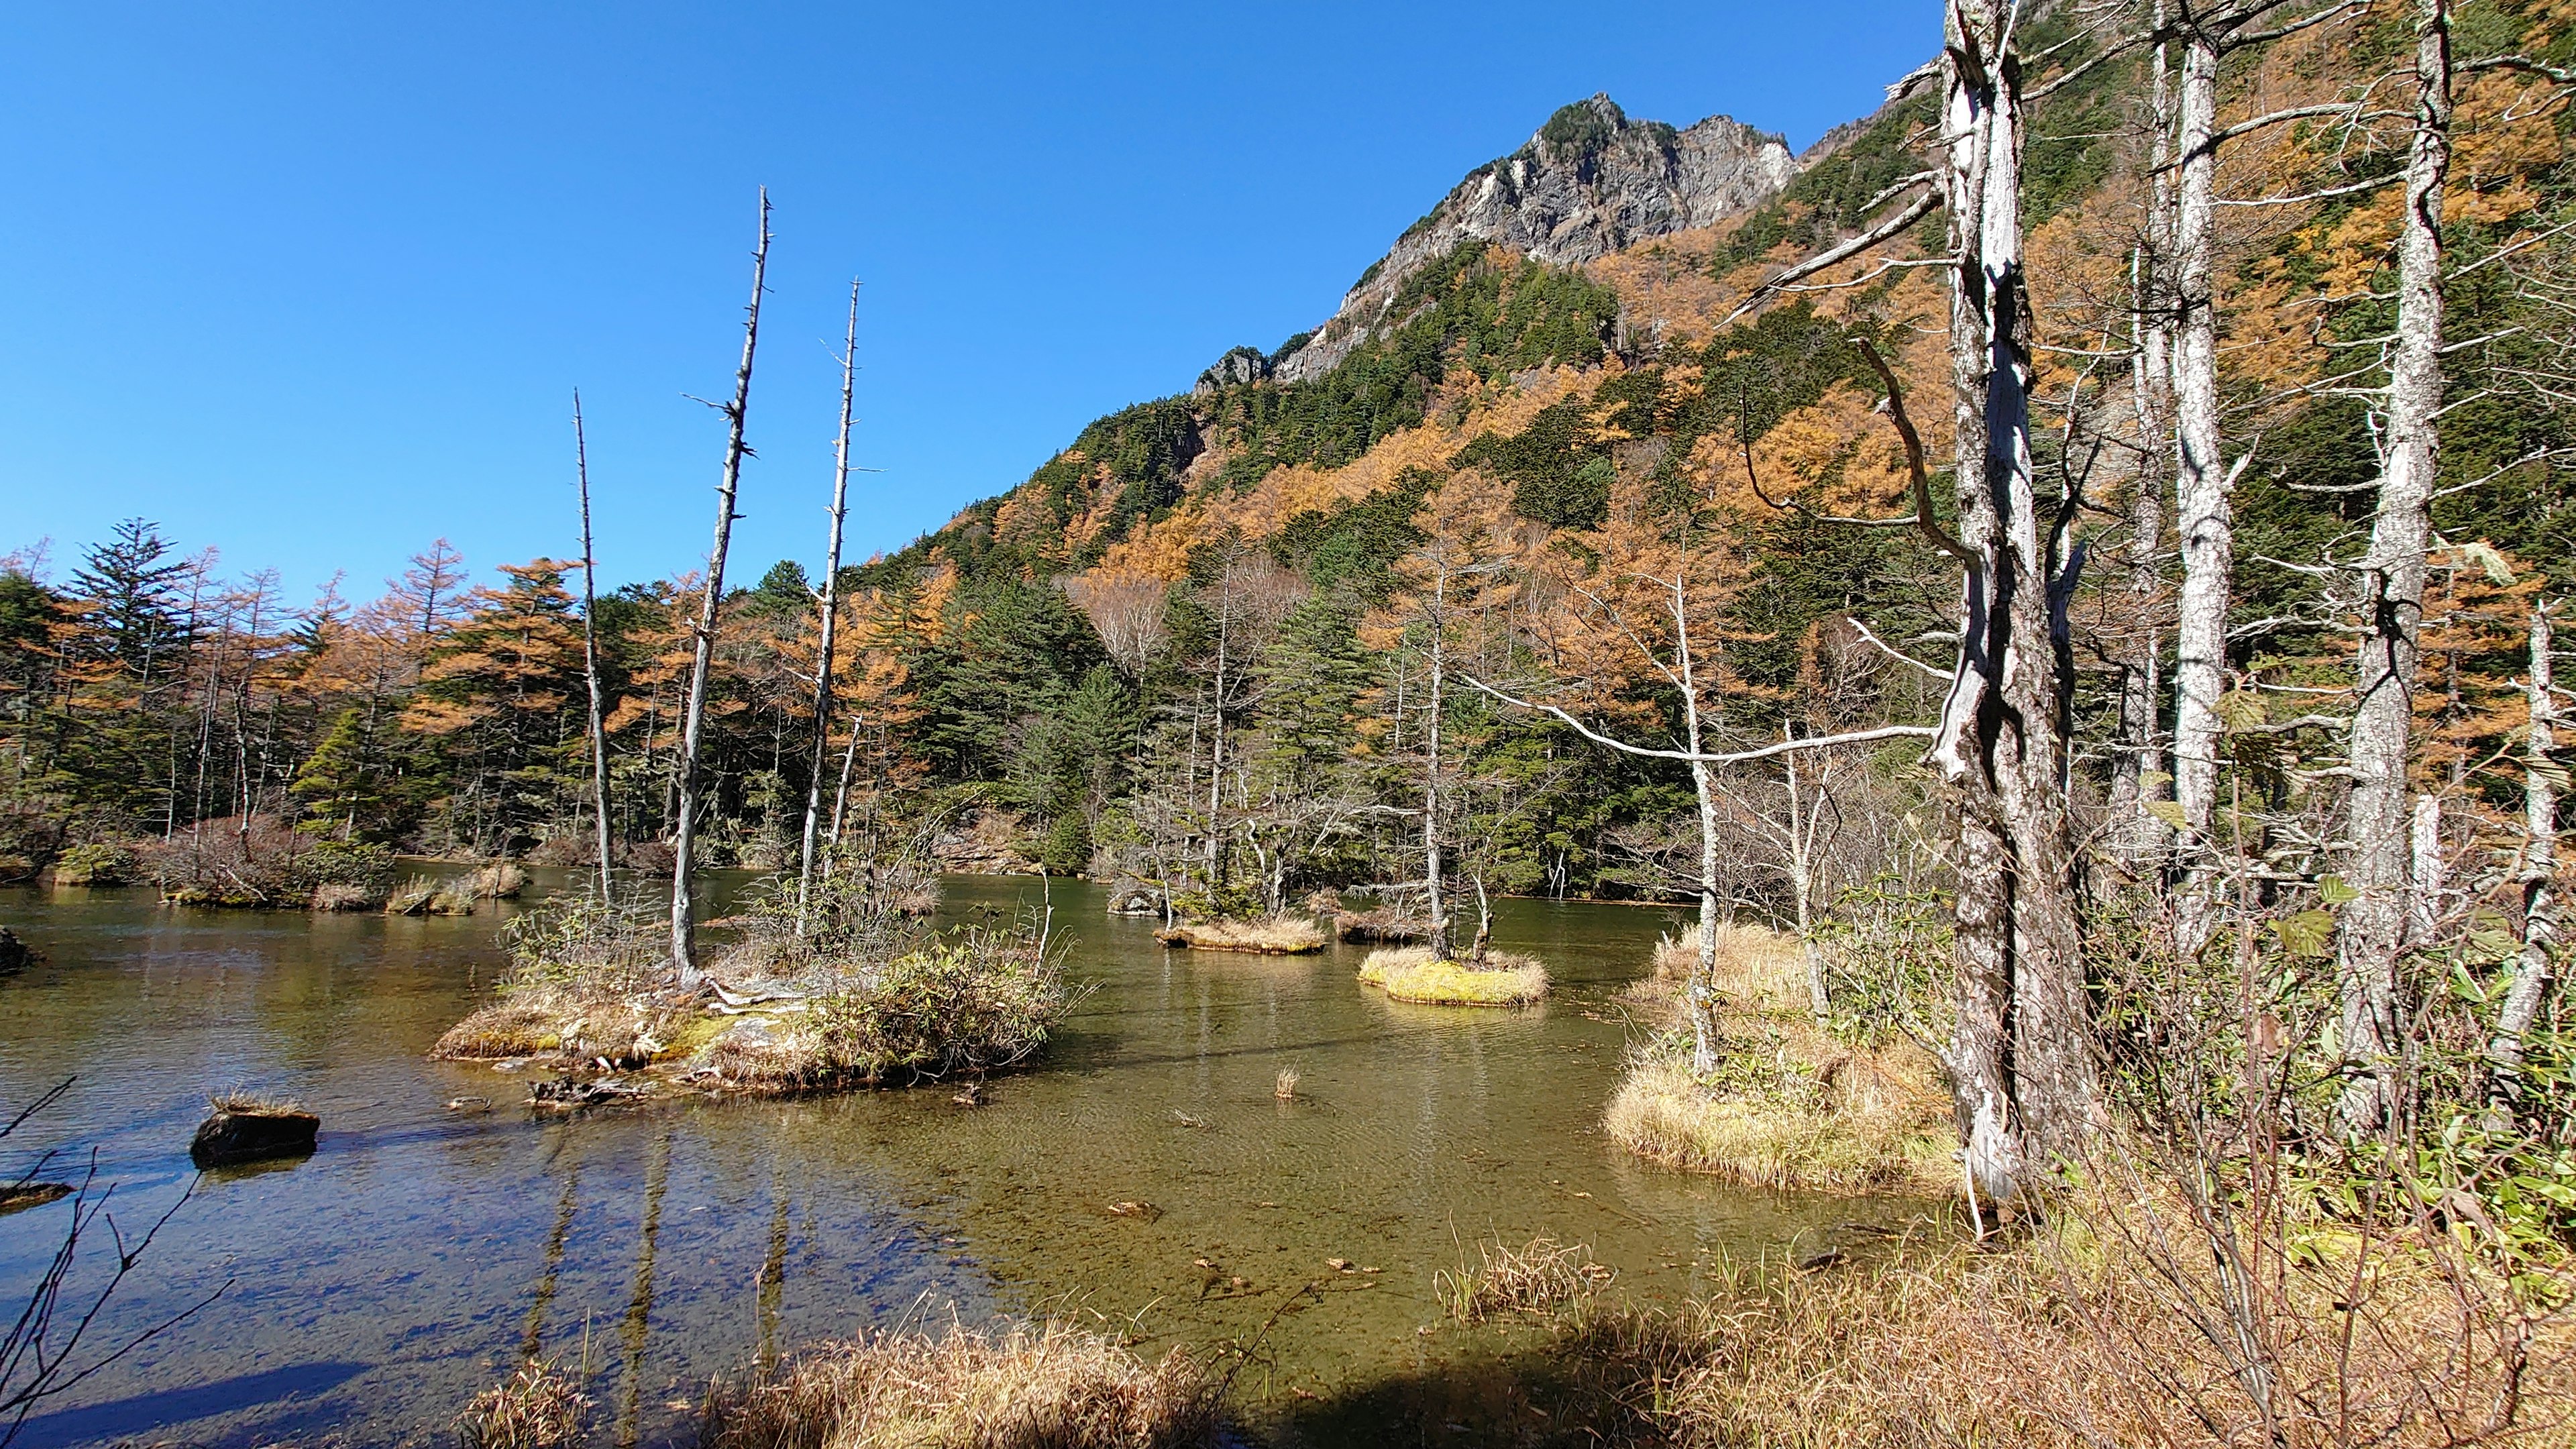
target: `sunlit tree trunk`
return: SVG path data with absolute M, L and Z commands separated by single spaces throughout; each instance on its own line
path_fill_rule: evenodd
M 2337 955 L 2341 1001 L 2339 1032 L 2344 1085 L 2339 1108 L 2346 1132 L 2359 1135 L 2390 1126 L 2400 1105 L 2399 967 L 2410 919 L 2411 846 L 2407 771 L 2441 401 L 2443 316 L 2441 223 L 2450 147 L 2449 0 L 2418 0 L 2415 116 L 2400 224 L 2395 335 L 2390 349 L 2384 463 L 2371 537 L 2358 579 L 2361 638 L 2355 673 L 2357 706 L 2348 737 L 2347 764 L 2351 774 L 2344 880 L 2359 893 L 2338 914 Z
M 2520 956 L 2488 1049 L 2491 1072 L 2491 1100 L 2508 1111 L 2521 1101 L 2523 1040 L 2535 1024 L 2553 977 L 2558 927 L 2555 891 L 2557 816 L 2563 772 L 2552 756 L 2557 744 L 2552 660 L 2553 632 L 2546 606 L 2534 603 L 2529 631 L 2528 732 L 2525 744 L 2525 839 L 2519 875 L 2524 917 Z
M 715 639 L 723 594 L 723 581 L 745 444 L 745 422 L 755 355 L 769 241 L 769 204 L 764 187 L 759 200 L 759 226 L 743 347 L 733 398 L 726 407 L 728 438 L 707 577 L 695 632 L 693 666 L 675 769 L 677 800 L 674 842 L 674 880 L 671 911 L 672 961 L 684 984 L 695 986 L 701 977 L 694 959 L 694 906 L 691 893 L 694 842 L 699 807 L 697 765 Z
M 2171 126 L 2168 48 L 2160 38 L 2152 51 L 2148 208 L 2142 245 L 2133 253 L 2131 286 L 2133 317 L 2132 389 L 2137 463 L 2130 501 L 2129 584 L 2133 604 L 2145 621 L 2140 644 L 2121 665 L 2119 716 L 2122 749 L 2114 763 L 2112 798 L 2119 858 L 2135 868 L 2163 855 L 2169 827 L 2145 806 L 2157 796 L 2152 777 L 2168 773 L 2159 740 L 2161 720 L 2161 634 L 2149 612 L 2158 589 L 2166 473 L 2172 462 L 2174 317 L 2170 307 L 2173 229 L 2173 186 L 2169 170 Z M 2160 0 L 2153 14 L 2159 33 L 2167 20 Z
M 1968 558 L 1961 656 L 1930 757 L 1954 792 L 1961 815 L 1957 944 L 1961 1009 L 1948 1056 L 1969 1174 L 1989 1201 L 2007 1200 L 2022 1190 L 2031 1169 L 2079 1152 L 2098 1118 L 2097 1081 L 2082 983 L 2080 918 L 2067 799 L 2071 660 L 2059 625 L 2071 576 L 2059 573 L 2055 529 L 2040 517 L 2028 434 L 2032 335 L 2018 209 L 2023 146 L 2018 69 L 2005 32 L 2016 11 L 2001 0 L 1953 0 L 1944 57 L 1944 183 L 1955 251 L 1951 327 L 1960 536 Z
M 824 776 L 829 757 L 837 618 L 837 591 L 846 507 L 855 369 L 855 331 L 860 283 L 853 280 L 842 364 L 839 423 L 835 452 L 835 477 L 825 567 L 818 602 L 818 653 L 815 681 L 813 739 L 799 857 L 798 932 L 803 934 L 814 871 Z
M 587 687 L 587 725 L 590 747 L 600 901 L 604 906 L 613 899 L 612 834 L 609 810 L 607 760 L 596 630 L 595 564 L 586 462 L 586 441 L 578 391 L 574 395 L 577 471 L 583 550 L 583 633 L 585 678 Z

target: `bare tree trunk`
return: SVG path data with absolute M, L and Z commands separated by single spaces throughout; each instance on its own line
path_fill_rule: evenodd
M 671 914 L 672 961 L 684 985 L 696 985 L 701 978 L 693 957 L 694 907 L 691 895 L 693 852 L 699 805 L 697 767 L 704 712 L 723 591 L 723 580 L 745 443 L 745 426 L 765 277 L 770 207 L 764 187 L 759 198 L 759 223 L 752 288 L 746 316 L 745 339 L 732 400 L 724 407 L 729 431 L 707 577 L 695 634 L 693 667 L 676 769 L 678 799 L 674 846 L 674 879 Z
M 1426 737 L 1423 839 L 1426 857 L 1426 883 L 1430 952 L 1435 961 L 1454 955 L 1453 927 L 1444 902 L 1442 847 L 1440 824 L 1441 717 L 1445 662 L 1445 564 L 1435 576 L 1430 638 L 1428 724 Z
M 2554 888 L 2560 768 L 2554 760 L 2556 712 L 2553 694 L 2552 627 L 2545 604 L 2534 603 L 2530 619 L 2529 727 L 2525 750 L 2526 836 L 2519 873 L 2524 915 L 2520 958 L 2487 1051 L 2491 1070 L 2490 1101 L 2507 1112 L 2520 1103 L 2523 1039 L 2534 1025 L 2552 979 L 2558 924 Z
M 824 574 L 819 600 L 819 648 L 815 682 L 813 739 L 808 793 L 801 834 L 797 929 L 803 935 L 814 869 L 816 841 L 831 722 L 837 615 L 837 589 L 846 507 L 855 366 L 855 327 L 861 283 L 853 280 L 842 364 L 842 384 L 835 458 L 835 478 Z
M 2080 911 L 2066 792 L 2071 667 L 2061 622 L 2074 567 L 2057 564 L 2058 529 L 2040 518 L 2028 435 L 2031 334 L 2018 207 L 2022 146 L 2018 62 L 2009 52 L 2007 0 L 1953 0 L 1944 57 L 1945 188 L 1956 256 L 1951 325 L 1959 512 L 1967 571 L 1962 653 L 1929 758 L 1958 795 L 1962 819 L 1957 941 L 1962 1003 L 1949 1061 L 1970 1176 L 2000 1202 L 2021 1189 L 2026 1166 L 2078 1154 L 2099 1118 L 2097 1080 L 2082 980 Z
M 583 555 L 583 634 L 587 704 L 600 901 L 604 907 L 612 900 L 612 833 L 609 814 L 608 777 L 596 629 L 595 565 L 586 461 L 586 440 L 578 390 L 574 391 L 573 412 L 576 437 L 577 482 L 581 515 Z
M 2171 132 L 2167 44 L 2160 39 L 2152 52 L 2150 190 L 2144 242 L 2132 257 L 2133 354 L 2132 381 L 2137 463 L 2130 503 L 2129 584 L 2134 606 L 2148 619 L 2143 646 L 2121 666 L 2119 715 L 2122 749 L 2114 764 L 2112 803 L 2118 827 L 2114 845 L 2120 859 L 2134 868 L 2163 855 L 2169 841 L 2169 827 L 2145 806 L 2155 797 L 2151 777 L 2167 774 L 2160 737 L 2160 634 L 2148 612 L 2158 588 L 2166 471 L 2172 461 L 2174 316 L 2170 308 L 2173 226 L 2173 188 L 2167 167 Z M 2159 34 L 2166 23 L 2165 5 L 2158 0 L 2153 21 Z
M 2173 769 L 2186 866 L 2177 922 L 2181 949 L 2196 954 L 2206 943 L 2214 922 L 2213 876 L 2208 864 L 2223 726 L 2217 708 L 2225 686 L 2227 616 L 2232 596 L 2232 482 L 2222 457 L 2213 256 L 2219 41 L 2208 29 L 2194 24 L 2186 33 L 2179 89 L 2179 179 L 2175 219 L 2175 277 L 2179 328 L 2174 360 L 2177 437 L 2177 521 L 2183 568 L 2178 607 Z
M 2412 706 L 2436 464 L 2443 325 L 2441 222 L 2449 156 L 2450 72 L 2448 0 L 2418 0 L 2417 98 L 2398 247 L 2397 318 L 2389 365 L 2385 460 L 2370 543 L 2360 571 L 2361 642 L 2356 663 L 2356 708 L 2347 749 L 2351 781 L 2344 880 L 2359 893 L 2338 915 L 2341 1068 L 2346 1079 L 2339 1110 L 2347 1133 L 2361 1135 L 2393 1125 L 2399 1105 L 2399 968 L 2411 912 L 2408 780 Z
M 1684 1001 L 1693 1036 L 1693 1073 L 1704 1078 L 1717 1068 L 1714 998 L 1715 959 L 1720 923 L 1718 821 L 1711 767 L 1704 761 L 1693 761 L 1690 766 L 1699 814 L 1699 866 L 1700 872 L 1699 945 L 1690 980 L 1684 984 Z M 1692 735 L 1690 750 L 1700 752 L 1695 706 L 1685 704 Z
M 1809 836 L 1795 752 L 1784 755 L 1789 825 L 1788 837 L 1795 927 L 1808 979 L 1811 1013 L 1820 1025 L 1829 1019 L 1830 1005 L 1822 958 L 1814 943 L 1812 910 L 1814 841 Z
M 2408 931 L 2409 946 L 2417 950 L 2430 946 L 2438 929 L 2446 874 L 2441 848 L 2442 805 L 2440 796 L 2429 792 L 2415 795 L 2410 830 L 2410 889 L 2412 897 Z

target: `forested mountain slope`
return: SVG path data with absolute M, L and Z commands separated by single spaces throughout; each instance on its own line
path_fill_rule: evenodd
M 1924 204 L 1934 98 L 1918 87 L 1794 159 L 1780 141 L 1719 117 L 1683 129 L 1630 119 L 1604 96 L 1566 106 L 1514 152 L 1468 173 L 1306 337 L 1230 353 L 1172 394 L 1099 419 L 1022 483 L 899 553 L 847 571 L 828 795 L 889 819 L 943 822 L 952 861 L 1132 875 L 1190 893 L 1286 899 L 1311 887 L 1408 878 L 1428 837 L 1492 889 L 1655 894 L 1688 876 L 1692 789 L 1673 760 L 1604 751 L 1577 729 L 1668 749 L 1691 727 L 1652 590 L 1680 593 L 1710 739 L 1743 743 L 1839 725 L 1918 722 L 1939 694 L 1960 606 L 1956 573 L 1920 530 L 1836 520 L 1902 518 L 1912 495 L 1873 350 L 1898 379 L 1942 496 L 1951 421 L 1942 215 Z M 0 568 L 12 857 L 30 870 L 75 844 L 255 814 L 415 849 L 581 855 L 585 806 L 580 614 L 562 561 L 535 560 L 470 593 L 457 559 L 436 551 L 377 604 L 291 607 L 255 578 L 226 584 L 147 530 L 97 548 L 74 580 Z M 2237 564 L 2226 708 L 2259 725 L 2342 667 L 2350 622 L 2345 578 L 2379 470 L 2370 390 L 2382 379 L 2405 115 L 2371 99 L 2411 53 L 2406 16 L 2364 6 L 2223 54 L 2216 126 L 2279 118 L 2228 137 L 2216 160 L 2212 288 Z M 2123 723 L 2142 686 L 2170 681 L 2179 564 L 2166 387 L 2146 360 L 2181 304 L 2159 291 L 2177 56 L 2138 41 L 2138 15 L 2060 7 L 2024 24 L 2032 100 L 2022 211 L 2036 308 L 2040 473 L 2088 561 L 2070 608 L 2086 800 L 2136 799 L 2172 702 Z M 2515 644 L 2490 594 L 2568 583 L 2570 550 L 2565 115 L 2530 71 L 2463 71 L 2447 232 L 2454 259 L 2439 523 L 2453 609 L 2436 725 L 2455 763 L 2502 739 Z M 791 856 L 808 781 L 815 615 L 804 568 L 787 562 L 725 603 L 704 744 L 716 860 L 771 865 Z M 694 581 L 634 583 L 599 599 L 612 803 L 621 848 L 649 858 L 669 830 Z M 1805 879 L 1826 893 L 1867 874 L 1923 794 L 1901 742 L 1875 758 L 1837 869 Z M 1787 781 L 1759 770 L 1737 781 L 1739 897 L 1786 911 L 1787 883 L 1768 841 Z M 2462 53 L 2563 55 L 2567 0 L 2462 10 Z M 2304 747 L 2295 732 L 2243 736 L 2274 764 Z M 1841 261 L 1765 291 L 1786 267 L 1841 246 Z

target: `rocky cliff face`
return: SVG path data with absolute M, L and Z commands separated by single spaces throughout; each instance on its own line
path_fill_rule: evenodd
M 1782 139 L 1718 116 L 1680 130 L 1659 122 L 1633 122 L 1604 94 L 1560 109 L 1521 149 L 1473 171 L 1352 287 L 1334 316 L 1300 345 L 1275 360 L 1274 373 L 1287 382 L 1314 378 L 1338 364 L 1372 329 L 1395 319 L 1386 315 L 1405 277 L 1470 237 L 1504 245 L 1544 262 L 1583 263 L 1654 236 L 1705 226 L 1750 209 L 1780 192 L 1797 172 L 1797 163 Z

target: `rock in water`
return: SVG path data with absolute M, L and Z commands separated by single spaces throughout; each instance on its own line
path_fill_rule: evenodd
M 318 1116 L 291 1106 L 230 1106 L 220 1103 L 197 1130 L 189 1151 L 193 1162 L 201 1168 L 313 1153 L 317 1145 Z
M 7 975 L 20 970 L 33 962 L 36 954 L 8 928 L 0 927 L 0 975 Z

